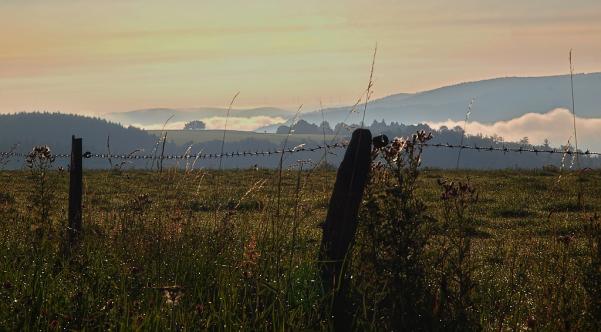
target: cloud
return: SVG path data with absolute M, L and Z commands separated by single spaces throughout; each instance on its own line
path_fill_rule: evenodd
M 503 137 L 507 141 L 518 141 L 524 137 L 528 137 L 530 142 L 534 144 L 542 144 L 545 139 L 549 139 L 553 146 L 565 145 L 569 139 L 572 144 L 574 143 L 573 134 L 573 115 L 568 109 L 555 109 L 544 114 L 534 113 L 528 113 L 514 119 L 492 123 L 468 122 L 466 129 L 467 133 L 472 135 L 481 134 L 489 136 L 496 135 Z M 601 118 L 576 118 L 579 149 L 601 150 Z M 428 125 L 437 129 L 443 126 L 450 128 L 457 126 L 463 127 L 465 122 L 459 121 L 448 120 L 443 122 L 427 122 Z
M 281 123 L 283 123 L 287 120 L 281 117 L 257 116 L 252 117 L 230 117 L 227 121 L 227 128 L 233 130 L 252 131 L 265 126 Z M 206 129 L 223 129 L 226 118 L 224 117 L 209 117 L 199 119 L 206 123 Z M 179 121 L 174 122 L 170 122 L 166 125 L 165 129 L 175 130 L 179 129 L 183 129 L 187 121 Z M 149 130 L 159 130 L 163 128 L 163 124 L 143 125 L 134 123 L 132 126 Z

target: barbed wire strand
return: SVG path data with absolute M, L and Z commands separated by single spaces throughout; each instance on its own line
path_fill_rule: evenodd
M 340 142 L 332 144 L 318 145 L 311 147 L 306 147 L 302 145 L 290 148 L 258 151 L 241 151 L 221 153 L 193 155 L 189 154 L 167 155 L 163 156 L 163 160 L 213 159 L 228 158 L 247 157 L 252 156 L 261 157 L 275 155 L 280 155 L 284 153 L 312 152 L 324 149 L 346 148 L 349 142 Z M 442 143 L 424 143 L 420 146 L 434 148 L 470 150 L 485 152 L 486 151 L 494 152 L 515 153 L 554 154 L 588 156 L 601 156 L 601 152 L 583 151 L 551 149 L 538 149 L 534 147 L 529 148 L 523 147 L 515 148 L 504 146 L 487 146 L 465 145 Z M 155 158 L 151 155 L 93 153 L 87 151 L 82 156 L 87 159 L 110 159 L 133 160 L 145 160 Z M 23 158 L 27 157 L 28 153 L 10 152 L 0 152 L 0 157 L 7 158 L 12 157 L 19 158 Z M 70 154 L 55 154 L 54 157 L 58 159 L 63 159 L 70 158 Z

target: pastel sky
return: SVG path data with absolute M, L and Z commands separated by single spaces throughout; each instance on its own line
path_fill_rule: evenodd
M 601 0 L 515 0 L 393 1 L 389 0 L 217 1 L 182 0 L 177 1 L 129 0 L 81 1 L 77 0 L 1 0 L 0 8 L 0 112 L 46 110 L 88 114 L 97 114 L 151 107 L 227 106 L 232 96 L 240 90 L 237 106 L 277 106 L 295 108 L 302 103 L 311 109 L 322 100 L 325 105 L 353 104 L 367 83 L 374 44 L 378 43 L 375 79 L 375 97 L 401 92 L 414 92 L 459 82 L 501 76 L 529 76 L 564 73 L 568 70 L 567 53 L 574 48 L 577 72 L 601 71 Z

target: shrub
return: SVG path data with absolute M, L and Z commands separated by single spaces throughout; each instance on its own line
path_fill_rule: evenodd
M 355 257 L 353 264 L 355 286 L 363 308 L 363 319 L 375 325 L 368 328 L 379 330 L 429 330 L 433 323 L 431 319 L 432 297 L 428 291 L 425 268 L 425 249 L 431 235 L 430 225 L 433 220 L 426 212 L 425 204 L 414 195 L 418 175 L 423 143 L 431 138 L 430 134 L 419 132 L 409 139 L 395 139 L 391 144 L 374 150 L 374 158 L 380 160 L 373 165 L 360 216 Z
M 29 153 L 26 159 L 26 166 L 30 171 L 30 177 L 32 184 L 30 194 L 30 206 L 39 223 L 44 227 L 49 229 L 50 225 L 50 215 L 53 204 L 54 194 L 54 185 L 49 176 L 49 172 L 55 159 L 48 146 L 37 146 Z
M 436 263 L 438 287 L 434 309 L 434 313 L 438 320 L 443 326 L 444 330 L 464 331 L 469 330 L 480 330 L 479 317 L 476 304 L 474 302 L 476 286 L 473 276 L 475 268 L 471 258 L 471 236 L 476 233 L 473 222 L 468 213 L 469 207 L 477 201 L 476 190 L 468 183 L 439 180 L 439 184 L 443 190 L 441 197 L 443 204 L 443 214 L 442 227 L 444 231 L 443 235 L 438 239 L 440 242 L 437 247 L 441 249 Z

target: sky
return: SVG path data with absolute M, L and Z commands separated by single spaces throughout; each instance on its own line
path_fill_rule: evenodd
M 567 53 L 573 47 L 576 72 L 601 71 L 601 0 L 511 0 L 397 1 L 375 0 L 234 1 L 74 0 L 1 0 L 0 5 L 0 113 L 43 110 L 94 115 L 152 107 L 170 107 L 227 106 L 233 95 L 240 92 L 235 104 L 239 107 L 271 106 L 295 109 L 302 103 L 306 109 L 315 108 L 321 100 L 324 106 L 353 104 L 367 85 L 374 46 L 378 45 L 374 78 L 374 98 L 401 92 L 416 92 L 455 83 L 504 76 L 534 76 L 566 73 L 569 69 Z

